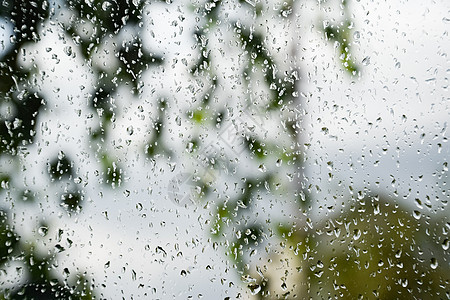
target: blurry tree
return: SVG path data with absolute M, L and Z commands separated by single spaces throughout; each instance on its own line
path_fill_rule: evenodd
M 154 96 L 158 116 L 151 121 L 151 133 L 140 151 L 150 159 L 165 158 L 174 163 L 188 159 L 192 164 L 191 177 L 196 187 L 197 203 L 211 210 L 209 224 L 214 246 L 220 245 L 252 294 L 262 298 L 316 298 L 345 297 L 406 298 L 433 295 L 441 298 L 448 297 L 448 276 L 437 265 L 448 266 L 448 240 L 434 241 L 432 230 L 449 230 L 447 219 L 417 218 L 389 197 L 356 197 L 340 210 L 330 209 L 330 215 L 320 219 L 312 213 L 314 184 L 304 178 L 305 151 L 310 145 L 302 137 L 306 112 L 301 103 L 311 96 L 302 93 L 301 46 L 299 39 L 302 3 L 298 1 L 276 2 L 208 0 L 192 5 L 192 16 L 197 22 L 193 33 L 198 58 L 184 69 L 190 74 L 191 107 L 175 121 L 180 124 L 191 123 L 185 153 L 175 153 L 168 144 L 167 111 L 171 109 L 171 97 Z M 18 58 L 28 45 L 38 43 L 47 22 L 56 22 L 63 30 L 61 46 L 70 57 L 80 52 L 96 80 L 89 88 L 91 106 L 99 125 L 86 137 L 102 166 L 103 183 L 118 189 L 123 183 L 123 165 L 106 143 L 113 130 L 118 111 L 115 98 L 120 88 L 127 87 L 135 97 L 140 97 L 143 88 L 142 75 L 153 67 L 169 68 L 171 62 L 166 61 L 163 53 L 153 53 L 144 46 L 143 14 L 148 1 L 138 0 L 74 0 L 54 1 L 38 0 L 34 1 L 2 1 L 0 13 L 3 25 L 12 27 L 10 40 L 2 43 L 4 49 L 0 58 L 0 102 L 7 112 L 0 117 L 0 148 L 3 165 L 14 165 L 0 174 L 2 196 L 13 203 L 22 199 L 32 202 L 38 193 L 29 190 L 14 178 L 22 159 L 26 159 L 27 146 L 33 143 L 39 121 L 39 113 L 46 109 L 46 99 L 36 85 L 39 73 L 23 67 Z M 95 284 L 81 271 L 68 266 L 61 275 L 53 271 L 58 254 L 71 245 L 70 239 L 61 243 L 62 232 L 56 233 L 57 244 L 43 253 L 36 250 L 35 242 L 22 238 L 11 223 L 12 214 L 3 206 L 0 216 L 0 258 L 2 283 L 15 263 L 20 279 L 12 290 L 2 289 L 4 299 L 57 298 L 90 299 L 95 296 Z M 75 180 L 77 167 L 62 148 L 57 157 L 48 162 L 47 174 L 54 184 L 66 183 L 70 187 L 57 196 L 68 219 L 82 211 L 84 196 L 82 181 Z M 346 75 L 355 77 L 360 74 L 351 53 L 351 31 L 353 27 L 348 1 L 329 2 L 339 8 L 341 20 L 318 19 L 324 38 L 334 44 Z M 106 43 L 114 45 L 113 61 L 103 62 L 98 54 Z M 46 236 L 50 230 L 43 220 L 37 229 L 37 242 Z M 126 30 L 133 32 L 132 38 L 123 38 Z M 58 21 L 59 14 L 68 16 Z M 134 134 L 131 126 L 127 134 Z

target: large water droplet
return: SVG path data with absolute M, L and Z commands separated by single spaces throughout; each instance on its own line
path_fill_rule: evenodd
M 104 1 L 106 2 L 103 2 L 102 6 L 102 10 L 106 11 L 111 5 L 112 4 L 108 1 Z
M 438 263 L 436 259 L 437 258 L 431 258 L 431 260 L 430 265 L 432 269 L 436 269 L 438 267 Z
M 445 239 L 443 243 L 442 242 L 442 247 L 444 250 L 448 250 L 450 246 L 450 241 L 449 239 Z
M 39 227 L 38 231 L 39 235 L 43 236 L 43 237 L 47 235 L 48 231 L 48 227 L 44 226 L 40 226 L 42 227 Z

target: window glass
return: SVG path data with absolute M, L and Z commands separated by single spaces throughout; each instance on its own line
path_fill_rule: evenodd
M 203 1 L 94 0 L 12 1 L 0 2 L 0 259 L 0 299 L 282 299 L 449 298 L 449 201 L 448 174 L 449 58 L 450 5 L 445 0 L 432 3 L 395 3 L 336 0 L 320 1 L 207 0 Z

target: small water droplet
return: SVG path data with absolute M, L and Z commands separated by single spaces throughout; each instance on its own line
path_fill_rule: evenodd
M 127 133 L 130 135 L 132 135 L 134 133 L 134 129 L 133 126 L 129 126 L 127 129 Z
M 63 151 L 59 151 L 58 154 L 58 159 L 61 160 L 65 157 L 65 155 Z
M 365 66 L 371 65 L 370 64 L 370 57 L 366 56 L 368 57 L 366 57 L 362 60 L 362 64 Z
M 70 46 L 65 46 L 63 50 L 67 56 L 71 56 L 73 53 L 72 47 Z
M 341 232 L 340 228 L 336 227 L 335 229 L 334 227 L 334 233 L 336 237 L 339 237 Z
M 282 159 L 278 159 L 276 163 L 276 166 L 279 167 L 280 167 L 282 163 Z

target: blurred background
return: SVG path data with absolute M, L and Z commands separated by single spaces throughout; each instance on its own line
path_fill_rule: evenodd
M 443 0 L 432 3 L 335 1 L 192 1 L 97 0 L 7 1 L 0 3 L 0 299 L 218 299 L 427 298 L 450 299 L 448 177 L 449 57 L 450 4 Z

